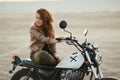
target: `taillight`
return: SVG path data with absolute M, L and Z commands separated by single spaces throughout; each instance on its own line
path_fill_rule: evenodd
M 14 55 L 13 57 L 12 55 L 12 64 L 16 64 L 16 65 L 20 63 L 21 61 L 21 60 L 18 56 Z
M 12 56 L 12 61 L 15 61 L 15 56 Z

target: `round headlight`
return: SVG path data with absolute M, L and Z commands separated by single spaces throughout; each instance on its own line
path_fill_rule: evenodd
M 94 49 L 98 49 L 99 47 L 100 46 L 96 43 L 92 43 L 92 46 Z

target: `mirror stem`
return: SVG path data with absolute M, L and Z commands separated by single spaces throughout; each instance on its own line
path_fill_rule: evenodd
M 72 38 L 72 33 L 64 29 L 63 28 L 64 31 L 70 34 L 70 38 Z
M 87 38 L 85 38 L 85 43 L 87 43 Z

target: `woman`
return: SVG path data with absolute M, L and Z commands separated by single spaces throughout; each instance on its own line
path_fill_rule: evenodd
M 34 24 L 33 25 L 30 30 L 31 43 L 30 47 L 31 51 L 30 57 L 35 64 L 46 64 L 44 65 L 52 64 L 56 64 L 59 60 L 60 62 L 60 58 L 56 55 L 56 43 L 60 42 L 62 41 L 55 40 L 54 36 L 55 37 L 53 26 L 52 24 L 53 20 L 52 16 L 49 11 L 43 8 L 41 8 L 37 10 L 35 14 Z

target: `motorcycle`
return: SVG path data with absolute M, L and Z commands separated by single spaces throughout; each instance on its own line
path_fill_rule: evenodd
M 95 43 L 89 43 L 86 36 L 88 32 L 87 28 L 84 32 L 85 40 L 81 45 L 78 41 L 78 40 L 73 37 L 71 32 L 70 32 L 65 29 L 67 26 L 67 22 L 63 20 L 64 21 L 61 21 L 59 25 L 61 29 L 62 29 L 66 32 L 70 34 L 70 36 L 65 39 L 64 39 L 68 45 L 72 45 L 76 47 L 79 51 L 80 52 L 73 53 L 69 56 L 65 58 L 64 58 L 56 65 L 52 65 L 48 66 L 44 65 L 39 65 L 35 64 L 30 60 L 21 60 L 20 57 L 16 56 L 12 56 L 12 62 L 13 66 L 12 70 L 9 71 L 9 73 L 13 73 L 17 66 L 23 67 L 15 73 L 14 74 L 11 79 L 12 80 L 85 80 L 86 75 L 87 76 L 90 76 L 90 78 L 86 80 L 119 80 L 116 78 L 104 78 L 102 72 L 100 68 L 100 66 L 102 62 L 102 58 L 100 54 L 99 53 L 99 48 L 98 44 L 94 42 Z M 56 38 L 56 40 L 61 40 L 60 38 Z

